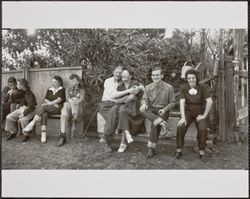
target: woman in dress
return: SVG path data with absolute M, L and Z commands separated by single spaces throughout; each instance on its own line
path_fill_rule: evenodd
M 32 130 L 37 120 L 41 122 L 41 142 L 44 143 L 46 142 L 46 134 L 47 120 L 49 115 L 54 115 L 61 114 L 61 110 L 65 101 L 65 88 L 61 87 L 63 86 L 63 82 L 61 77 L 59 76 L 54 76 L 52 80 L 52 87 L 47 90 L 44 102 L 41 106 L 40 110 L 37 113 L 33 119 L 22 131 L 26 134 Z
M 118 150 L 118 152 L 124 152 L 127 147 L 127 143 L 129 143 L 133 142 L 132 134 L 134 136 L 140 133 L 144 133 L 145 131 L 144 122 L 144 118 L 140 113 L 139 109 L 140 105 L 140 100 L 143 94 L 143 86 L 136 81 L 132 80 L 132 76 L 131 72 L 127 69 L 125 69 L 122 73 L 122 84 L 118 86 L 117 91 L 123 91 L 133 87 L 136 86 L 140 87 L 140 89 L 138 89 L 138 92 L 133 94 L 129 94 L 119 99 L 116 99 L 115 102 L 119 105 L 118 114 L 119 121 L 118 122 L 118 132 L 122 132 L 122 136 L 120 146 Z
M 188 83 L 180 88 L 180 108 L 181 118 L 178 123 L 177 132 L 177 141 L 176 139 L 177 148 L 175 156 L 178 160 L 181 157 L 183 149 L 184 143 L 184 138 L 189 126 L 194 121 L 198 132 L 197 133 L 197 138 L 199 150 L 199 156 L 202 161 L 207 161 L 205 154 L 205 150 L 207 135 L 207 117 L 211 109 L 212 104 L 212 100 L 211 95 L 209 88 L 205 85 L 199 83 L 199 72 L 194 69 L 189 69 L 185 75 L 187 82 Z

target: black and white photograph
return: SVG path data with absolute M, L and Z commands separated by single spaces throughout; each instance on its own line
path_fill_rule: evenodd
M 23 171 L 29 173 L 29 170 L 40 172 L 45 172 L 59 171 L 65 174 L 69 171 L 89 174 L 93 171 L 104 172 L 126 172 L 127 176 L 134 172 L 157 172 L 158 177 L 166 171 L 170 173 L 186 171 L 196 172 L 222 171 L 248 171 L 248 31 L 247 27 L 233 27 L 179 26 L 134 26 L 130 27 L 109 25 L 91 27 L 55 25 L 46 27 L 33 24 L 25 26 L 2 26 L 1 121 L 1 150 L 2 172 Z M 125 191 L 120 195 L 103 195 L 98 190 L 95 196 L 134 196 L 125 187 L 135 179 L 122 175 L 113 182 L 112 177 L 102 181 L 98 187 L 105 183 L 119 186 L 119 182 Z M 131 183 L 136 187 L 148 182 L 147 189 L 157 189 L 157 185 L 153 186 L 151 180 L 157 181 L 157 177 L 150 179 L 143 179 L 140 185 Z M 71 196 L 94 196 L 89 193 L 85 195 L 81 191 Z M 179 173 L 176 178 L 164 180 L 175 181 L 183 181 Z M 17 195 L 7 190 L 5 197 Z M 36 196 L 52 196 L 41 191 Z M 47 190 L 46 184 L 41 183 L 39 188 Z M 214 175 L 213 183 L 220 175 Z M 175 187 L 177 193 L 181 188 Z M 22 193 L 18 196 L 29 196 Z M 145 196 L 138 193 L 135 196 Z M 122 182 L 124 177 L 126 183 Z

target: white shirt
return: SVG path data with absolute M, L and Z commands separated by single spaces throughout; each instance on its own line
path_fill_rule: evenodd
M 106 79 L 104 83 L 104 89 L 103 94 L 102 101 L 107 101 L 113 99 L 114 97 L 117 93 L 117 88 L 119 85 L 119 83 L 113 78 L 115 77 L 111 77 L 111 78 Z
M 48 89 L 50 90 L 54 93 L 52 94 L 55 95 L 55 93 L 62 89 L 61 85 L 60 87 L 56 89 L 53 87 L 52 87 Z

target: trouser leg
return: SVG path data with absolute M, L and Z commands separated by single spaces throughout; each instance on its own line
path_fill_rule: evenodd
M 186 120 L 187 124 L 185 125 L 186 124 L 182 124 L 182 125 L 177 127 L 177 134 L 176 141 L 177 149 L 182 149 L 184 145 L 184 141 L 186 133 L 190 125 L 193 121 L 194 119 L 188 115 L 186 115 Z
M 29 133 L 24 131 L 25 127 L 29 124 L 29 122 L 34 116 L 35 112 L 31 112 L 33 113 L 30 113 L 23 117 L 18 120 L 18 121 L 21 126 L 22 132 L 24 135 L 29 135 L 27 134 Z
M 108 115 L 105 125 L 103 136 L 104 139 L 108 142 L 110 142 L 112 139 L 115 133 L 116 127 L 117 129 L 118 121 L 118 113 L 119 105 L 114 105 L 109 112 Z
M 168 116 L 168 113 L 163 114 L 165 115 L 159 116 L 159 112 L 160 108 L 158 108 L 150 107 L 148 110 L 142 113 L 144 117 L 148 119 L 152 122 L 151 126 L 151 130 L 148 143 L 147 146 L 150 148 L 156 148 L 158 142 L 161 129 L 160 123 L 167 120 L 169 115 Z
M 104 117 L 104 118 L 106 122 L 109 116 L 107 115 L 109 115 L 109 111 L 111 110 L 114 105 L 117 105 L 113 102 L 109 101 L 104 101 L 106 102 L 100 102 L 98 109 L 101 115 Z
M 5 131 L 9 131 L 12 135 L 13 134 L 17 131 L 16 127 L 16 123 L 19 119 L 20 115 L 23 113 L 23 109 L 22 107 L 18 109 L 7 115 L 6 119 L 5 130 Z
M 206 118 L 199 121 L 196 121 L 195 123 L 197 130 L 197 138 L 199 150 L 205 150 L 207 137 L 207 123 Z
M 60 125 L 61 127 L 61 133 L 66 133 L 66 129 L 68 128 L 68 123 L 71 113 L 71 106 L 69 102 L 65 102 L 67 103 L 64 103 L 64 105 L 61 111 Z
M 155 149 L 157 145 L 159 137 L 160 132 L 161 130 L 161 128 L 158 124 L 157 126 L 151 125 L 151 132 L 149 138 L 148 144 L 146 145 L 150 148 L 154 148 Z
M 6 104 L 2 104 L 2 125 L 4 125 L 4 122 L 8 114 L 11 112 L 10 107 L 11 105 L 8 103 L 4 103 Z
M 47 105 L 43 106 L 41 111 L 38 113 L 41 117 L 41 125 L 45 125 L 46 127 L 47 123 L 47 120 L 49 115 L 52 115 L 61 114 L 61 110 L 60 108 L 53 105 Z

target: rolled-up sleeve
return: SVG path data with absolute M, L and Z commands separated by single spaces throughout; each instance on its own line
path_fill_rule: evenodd
M 65 102 L 66 101 L 65 88 L 61 88 L 63 89 L 59 90 L 58 97 L 62 99 L 62 102 Z
M 175 99 L 174 90 L 173 86 L 170 86 L 169 91 L 169 100 L 168 98 L 169 103 L 171 103 L 175 102 Z
M 141 105 L 146 104 L 144 105 L 148 105 L 148 91 L 145 89 L 147 88 L 145 88 L 141 101 Z

